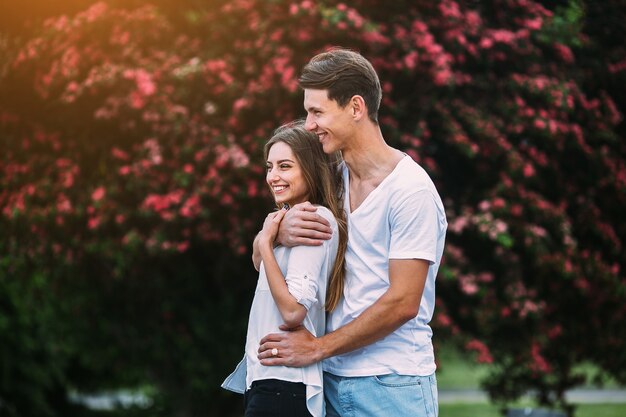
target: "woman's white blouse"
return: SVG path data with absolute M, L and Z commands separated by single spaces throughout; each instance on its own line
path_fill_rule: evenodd
M 325 414 L 324 408 L 322 368 L 321 363 L 302 368 L 279 366 L 262 366 L 257 358 L 260 339 L 268 334 L 281 332 L 279 325 L 283 324 L 283 320 L 271 294 L 263 264 L 261 263 L 257 287 L 250 312 L 245 353 L 244 358 L 233 372 L 222 384 L 223 388 L 240 393 L 250 388 L 253 381 L 267 379 L 276 379 L 293 382 L 301 382 L 306 385 L 307 407 L 313 416 L 321 416 Z M 329 221 L 333 231 L 332 238 L 326 241 L 320 246 L 299 246 L 291 248 L 279 246 L 274 249 L 274 254 L 286 281 L 289 291 L 299 303 L 307 309 L 307 314 L 302 324 L 316 337 L 325 334 L 325 303 L 327 284 L 336 257 L 338 245 L 338 232 L 336 220 L 329 209 L 317 205 L 317 212 Z

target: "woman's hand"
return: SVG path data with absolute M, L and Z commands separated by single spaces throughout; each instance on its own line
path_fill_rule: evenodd
M 280 224 L 287 210 L 283 208 L 277 211 L 269 213 L 266 218 L 264 222 L 263 227 L 259 235 L 259 244 L 267 248 L 272 248 L 278 232 Z

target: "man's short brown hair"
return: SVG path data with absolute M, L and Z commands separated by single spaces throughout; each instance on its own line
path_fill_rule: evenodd
M 337 102 L 341 107 L 345 107 L 354 95 L 360 95 L 364 100 L 368 110 L 368 116 L 374 123 L 378 124 L 378 112 L 382 96 L 382 92 L 379 79 L 371 63 L 356 51 L 340 48 L 335 48 L 314 56 L 304 68 L 299 79 L 299 85 L 304 89 L 328 90 L 328 98 Z

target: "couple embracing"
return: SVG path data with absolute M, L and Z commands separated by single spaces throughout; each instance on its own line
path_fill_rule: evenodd
M 387 145 L 378 124 L 378 111 L 382 94 L 379 79 L 371 64 L 362 55 L 346 49 L 333 49 L 315 56 L 304 68 L 298 82 L 303 89 L 306 120 L 279 127 L 265 146 L 266 179 L 279 209 L 269 214 L 254 243 L 253 261 L 260 274 L 250 314 L 244 359 L 224 382 L 223 387 L 245 395 L 245 416 L 410 416 L 437 417 L 438 408 L 431 321 L 435 302 L 435 279 L 443 251 L 447 223 L 443 205 L 434 184 L 425 171 L 406 154 Z

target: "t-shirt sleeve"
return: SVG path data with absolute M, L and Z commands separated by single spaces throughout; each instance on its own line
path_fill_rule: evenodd
M 439 218 L 437 205 L 433 194 L 427 190 L 422 190 L 410 194 L 391 210 L 390 219 L 391 235 L 389 259 L 420 259 L 427 260 L 431 264 L 435 263 L 439 228 Z

